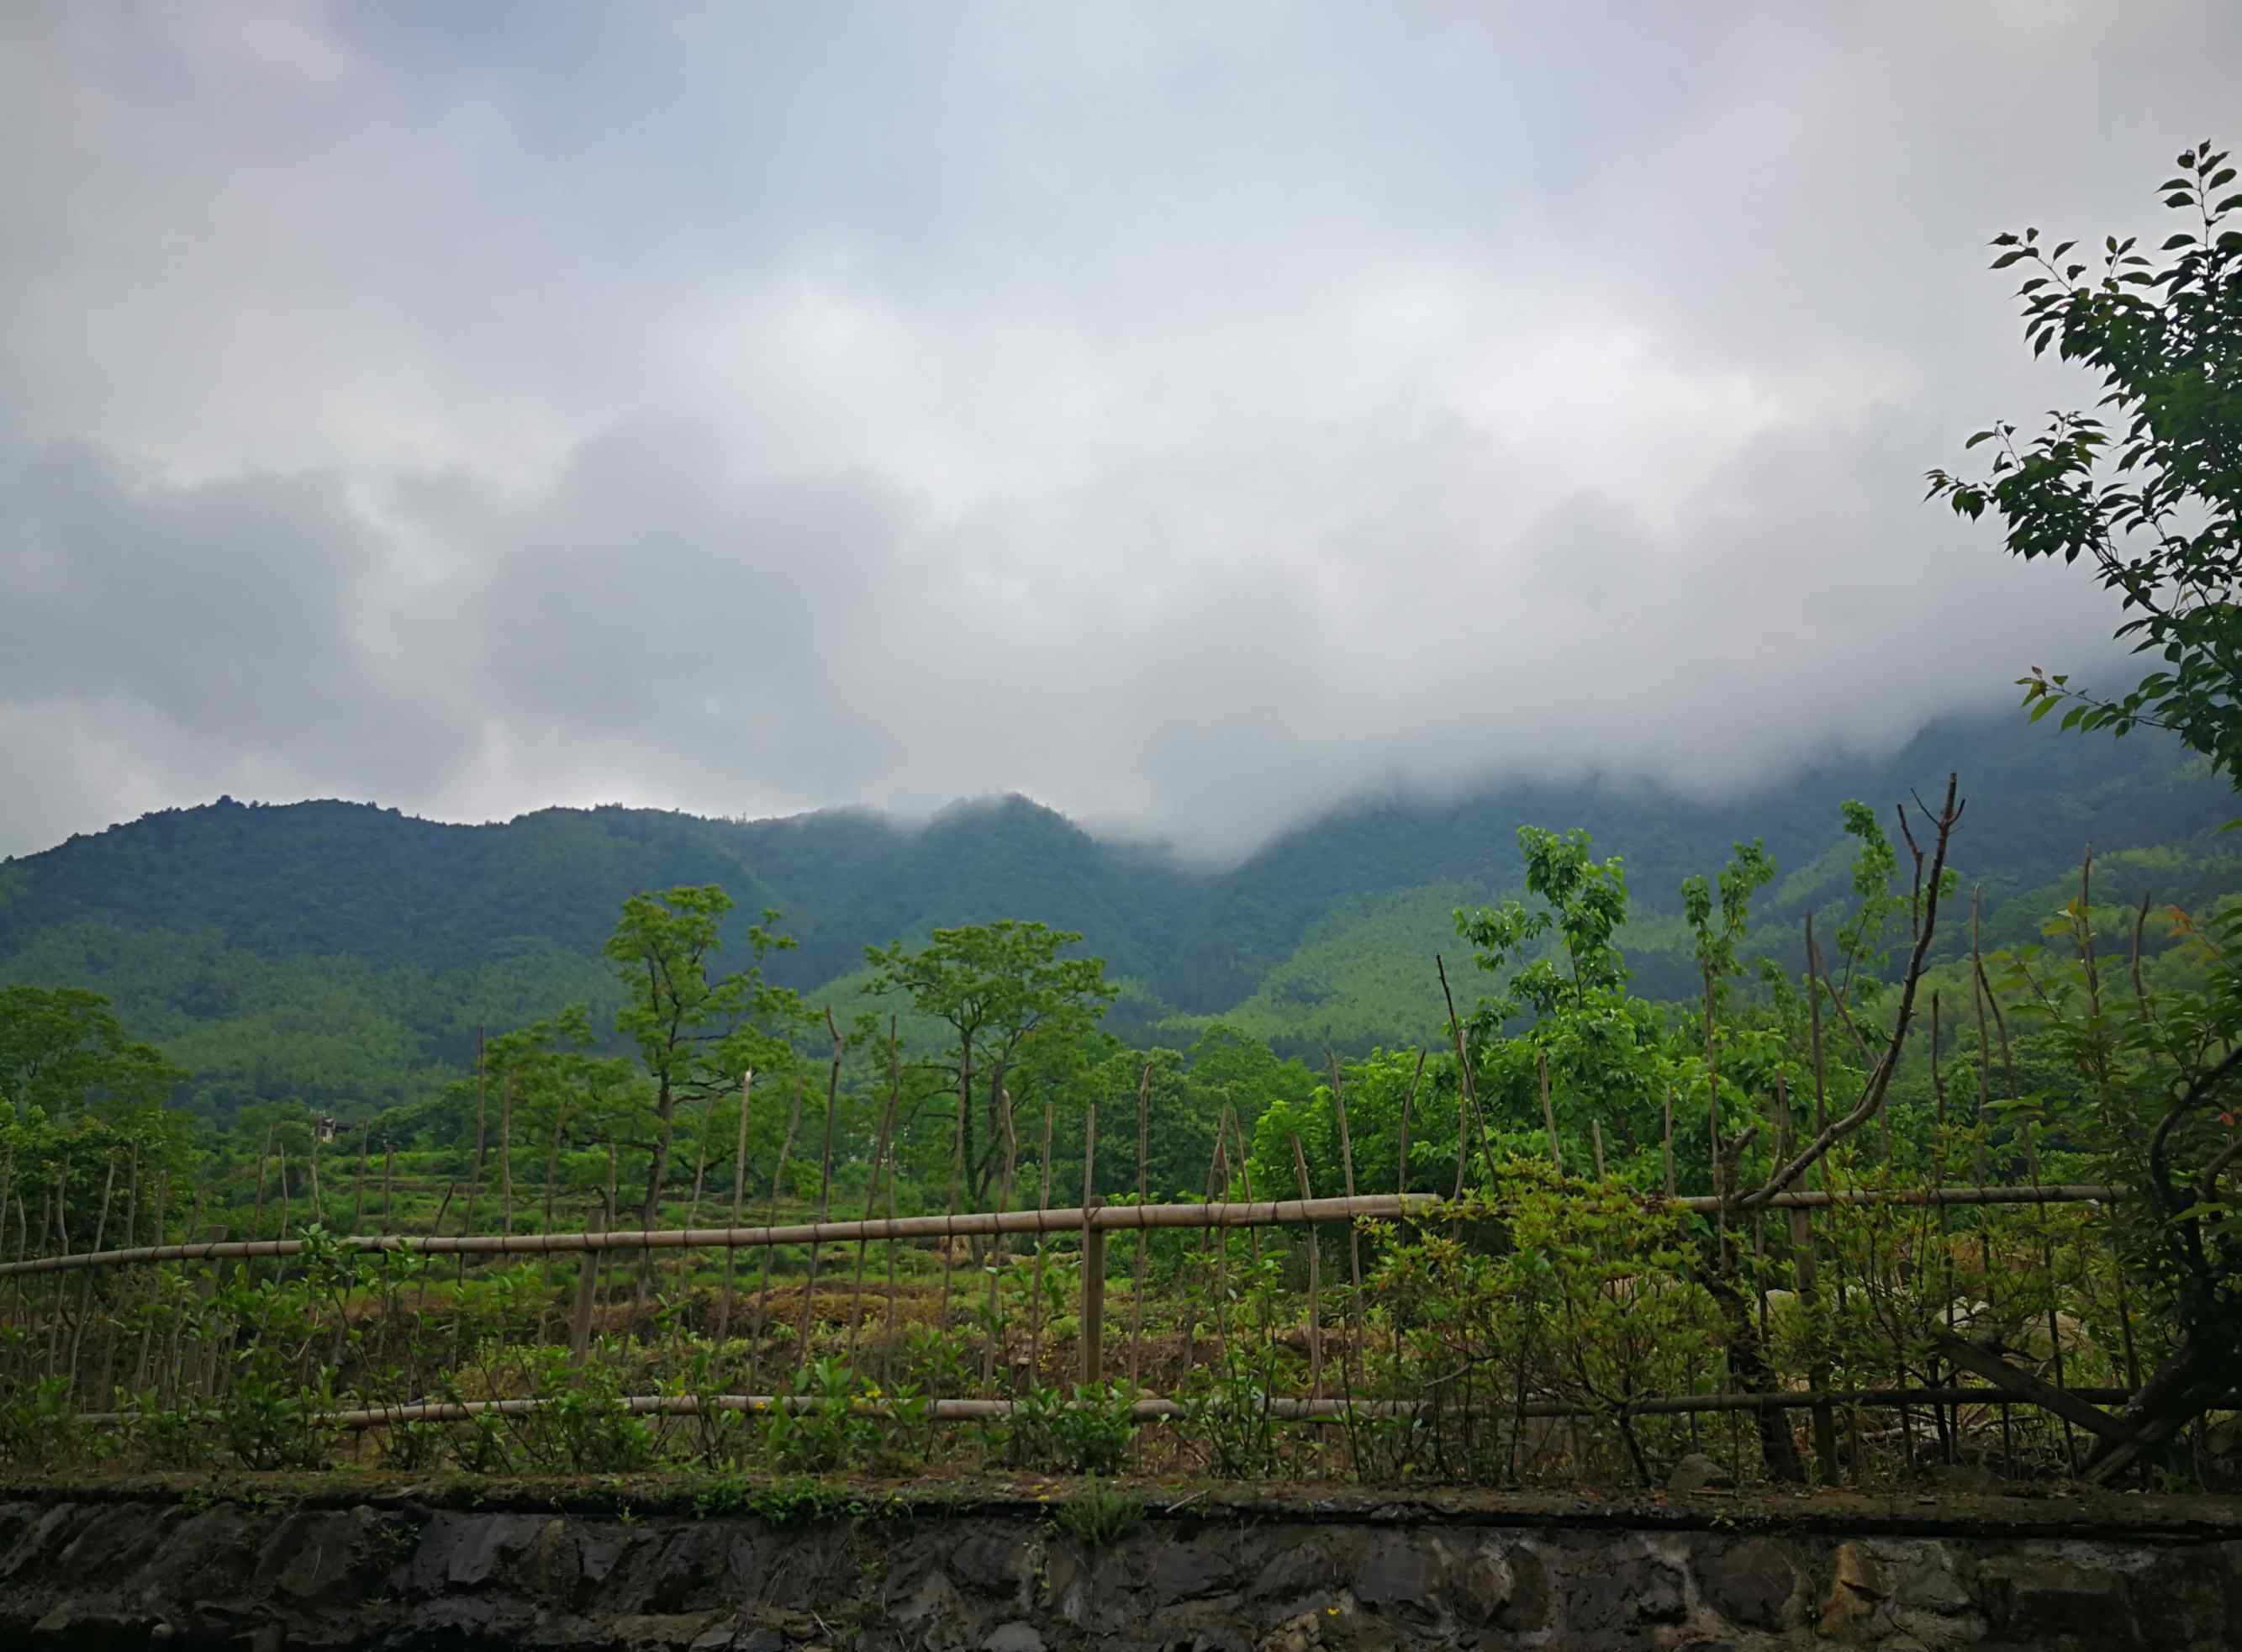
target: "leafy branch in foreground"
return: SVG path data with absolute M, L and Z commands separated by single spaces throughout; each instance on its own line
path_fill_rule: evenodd
M 1933 468 L 1929 494 L 1974 520 L 1991 508 L 2005 524 L 2008 551 L 2025 560 L 2087 558 L 2130 615 L 2114 634 L 2165 661 L 2131 691 L 2111 698 L 2072 687 L 2070 675 L 2035 667 L 2018 682 L 2035 722 L 2064 702 L 2064 727 L 2123 735 L 2138 725 L 2172 729 L 2228 777 L 2242 781 L 2242 701 L 2235 690 L 2242 658 L 2242 613 L 2234 596 L 2242 539 L 2242 230 L 2225 226 L 2242 205 L 2226 152 L 2203 143 L 2178 156 L 2178 173 L 2158 186 L 2165 204 L 2191 224 L 2161 243 L 2164 264 L 2136 249 L 2137 238 L 2105 238 L 2098 279 L 2071 257 L 2075 240 L 2044 247 L 2037 228 L 1996 236 L 1993 268 L 2030 267 L 2017 294 L 2035 356 L 2054 342 L 2063 359 L 2084 363 L 2107 388 L 2098 405 L 2123 422 L 2123 438 L 2097 413 L 2056 412 L 2039 437 L 2021 442 L 2016 425 L 2000 421 L 1972 436 L 1966 446 L 1994 445 L 1990 471 L 1975 480 Z

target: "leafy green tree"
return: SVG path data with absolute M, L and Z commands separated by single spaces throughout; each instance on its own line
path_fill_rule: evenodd
M 2166 237 L 2156 259 L 2135 250 L 2137 238 L 2105 238 L 2098 276 L 2084 260 L 2068 262 L 2075 240 L 2044 246 L 2037 228 L 1996 236 L 1994 270 L 2025 265 L 2031 272 L 2019 289 L 2026 333 L 2037 356 L 2053 342 L 2064 360 L 2081 362 L 2099 377 L 2121 433 L 2098 414 L 2058 411 L 2037 438 L 2020 443 L 2016 425 L 1999 422 L 1970 438 L 1969 447 L 1994 444 L 1989 473 L 1971 480 L 1934 468 L 1930 493 L 1974 520 L 1991 508 L 2004 524 L 2006 548 L 2024 560 L 2089 561 L 2129 616 L 2115 634 L 2165 661 L 2127 694 L 2103 697 L 2037 667 L 2018 681 L 2035 720 L 2065 701 L 2064 727 L 2125 733 L 2138 725 L 2170 729 L 2227 776 L 2242 783 L 2242 609 L 2235 600 L 2242 545 L 2242 229 L 2225 227 L 2242 204 L 2235 168 L 2206 142 L 2182 152 L 2159 193 L 2188 226 Z
M 617 1016 L 616 1028 L 635 1048 L 653 1088 L 653 1144 L 641 1216 L 645 1226 L 653 1226 L 668 1174 L 676 1107 L 737 1085 L 744 1071 L 784 1065 L 793 1058 L 789 1035 L 809 1025 L 798 994 L 766 981 L 762 964 L 769 953 L 791 948 L 793 940 L 775 931 L 778 913 L 769 910 L 747 933 L 754 962 L 745 970 L 712 977 L 709 960 L 721 945 L 720 927 L 733 902 L 719 885 L 675 887 L 660 895 L 632 895 L 603 950 L 629 995 Z
M 38 1109 L 57 1120 L 91 1108 L 104 1111 L 158 1105 L 185 1075 L 152 1046 L 129 1039 L 105 996 L 81 989 L 16 985 L 0 988 L 0 1099 L 21 1119 Z
M 1500 992 L 1481 1001 L 1472 1017 L 1474 1087 L 1493 1123 L 1520 1137 L 1540 1134 L 1543 1121 L 1540 1096 L 1543 1072 L 1548 1073 L 1553 1113 L 1571 1153 L 1585 1154 L 1598 1131 L 1621 1149 L 1640 1148 L 1658 1139 L 1668 1081 L 1664 1017 L 1655 1007 L 1629 994 L 1628 963 L 1615 939 L 1628 914 L 1628 884 L 1620 856 L 1595 861 L 1590 835 L 1578 828 L 1563 835 L 1527 825 L 1519 829 L 1527 891 L 1542 903 L 1535 910 L 1517 902 L 1453 914 L 1458 932 L 1473 944 L 1478 967 L 1489 973 L 1512 972 Z M 1504 1027 L 1523 1015 L 1532 1017 L 1518 1038 L 1503 1038 Z M 1533 948 L 1553 949 L 1521 963 Z
M 978 1209 L 1002 1162 L 1004 1074 L 1030 1038 L 1051 1044 L 1072 1039 L 1093 1029 L 1118 991 L 1104 980 L 1103 959 L 1061 957 L 1060 954 L 1083 939 L 1078 932 L 1054 930 L 1042 923 L 1008 920 L 935 930 L 927 946 L 913 950 L 900 942 L 865 950 L 875 995 L 907 994 L 918 1012 L 947 1023 L 955 1037 L 944 1067 L 957 1107 L 954 1151 L 964 1173 L 964 1191 Z M 983 1080 L 982 1118 L 977 1127 L 973 1098 L 977 1076 Z
M 1750 897 L 1775 876 L 1776 868 L 1759 840 L 1733 844 L 1731 859 L 1717 876 L 1717 915 L 1715 911 L 1715 885 L 1700 874 L 1685 878 L 1681 889 L 1685 920 L 1693 937 L 1693 955 L 1702 983 L 1702 1011 L 1708 1104 L 1717 1119 L 1720 1105 L 1721 1011 L 1728 996 L 1732 979 L 1742 971 L 1738 950 L 1749 930 Z
M 1628 913 L 1627 882 L 1620 856 L 1597 863 L 1589 856 L 1594 840 L 1581 828 L 1561 834 L 1525 825 L 1517 831 L 1529 890 L 1545 903 L 1537 910 L 1514 900 L 1472 912 L 1459 907 L 1453 916 L 1459 935 L 1471 943 L 1480 970 L 1497 974 L 1554 932 L 1562 950 L 1563 967 L 1553 957 L 1539 957 L 1516 969 L 1505 993 L 1481 1006 L 1499 1024 L 1526 1010 L 1546 1015 L 1569 998 L 1577 1006 L 1591 993 L 1621 989 L 1628 980 L 1624 958 L 1613 940 Z

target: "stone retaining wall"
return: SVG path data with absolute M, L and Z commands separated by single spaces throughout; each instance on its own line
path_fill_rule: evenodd
M 346 1506 L 282 1508 L 198 1497 L 85 1501 L 53 1495 L 0 1503 L 0 1646 L 61 1649 L 227 1646 L 260 1652 L 320 1649 L 673 1649 L 679 1652 L 808 1652 L 808 1649 L 990 1649 L 990 1652 L 1389 1652 L 1432 1648 L 1765 1649 L 1860 1644 L 1894 1652 L 1954 1647 L 2172 1652 L 2242 1647 L 2242 1516 L 2078 1535 L 1910 1535 L 1884 1521 L 1856 1534 L 1762 1508 L 1748 1520 L 1714 1505 L 1637 1524 L 1366 1510 L 1362 1515 L 1278 1503 L 1158 1515 L 1111 1546 L 1087 1548 L 1064 1537 L 1027 1495 L 1010 1509 L 923 1512 L 782 1528 L 752 1517 L 641 1517 L 438 1508 L 406 1495 Z

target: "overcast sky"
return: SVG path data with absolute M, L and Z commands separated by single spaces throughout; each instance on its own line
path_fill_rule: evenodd
M 1348 793 L 1590 765 L 1703 789 L 1908 735 L 1929 715 L 2007 704 L 2024 667 L 2102 662 L 2113 615 L 2086 575 L 2019 566 L 1920 494 L 1986 417 L 2092 400 L 2086 381 L 2028 358 L 1984 242 L 2027 221 L 2058 235 L 2161 232 L 2151 188 L 2190 140 L 2241 140 L 2242 5 L 2035 0 L 1914 5 L 917 4 L 158 3 L 0 4 L 0 853 L 209 797 L 352 796 L 453 819 L 606 800 L 755 816 L 851 802 L 920 810 L 957 795 L 1020 789 L 1086 821 L 1228 854 Z

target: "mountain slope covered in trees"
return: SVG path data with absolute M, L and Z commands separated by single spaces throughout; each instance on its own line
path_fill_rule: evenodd
M 745 823 L 620 808 L 543 810 L 500 825 L 442 825 L 359 803 L 211 804 L 158 813 L 0 866 L 0 980 L 84 986 L 110 994 L 131 1024 L 194 1074 L 182 1099 L 218 1115 L 250 1102 L 295 1098 L 352 1115 L 430 1095 L 471 1063 L 474 1038 L 583 1001 L 609 1024 L 616 990 L 599 950 L 627 894 L 683 883 L 721 883 L 735 899 L 735 931 L 768 908 L 799 946 L 772 959 L 773 979 L 860 1009 L 863 948 L 944 925 L 1013 916 L 1080 931 L 1124 989 L 1111 1024 L 1129 1038 L 1181 1044 L 1218 1018 L 1294 1054 L 1433 1037 L 1441 1017 L 1431 955 L 1446 950 L 1460 1000 L 1477 994 L 1448 914 L 1518 888 L 1517 826 L 1586 827 L 1602 853 L 1624 856 L 1635 907 L 1627 944 L 1639 991 L 1680 999 L 1695 981 L 1676 896 L 1682 877 L 1717 868 L 1734 840 L 1761 837 L 1783 874 L 1758 907 L 1759 944 L 1789 957 L 1805 910 L 1843 896 L 1850 854 L 1839 832 L 1839 802 L 1856 796 L 1883 808 L 1959 768 L 1971 803 L 1955 851 L 1966 884 L 1983 886 L 1990 941 L 2033 935 L 2090 843 L 2103 858 L 2104 897 L 2185 903 L 2242 886 L 2242 862 L 2216 830 L 2232 813 L 2232 792 L 2169 741 L 2078 742 L 2008 721 L 1932 728 L 1890 758 L 1826 767 L 1710 802 L 1598 782 L 1509 785 L 1457 800 L 1365 799 L 1294 829 L 1236 867 L 1208 871 L 1156 850 L 1104 842 L 1024 798 L 958 806 L 916 829 L 856 810 Z

